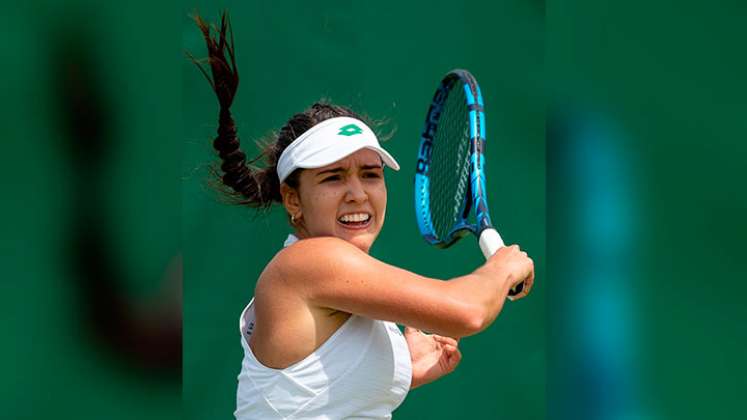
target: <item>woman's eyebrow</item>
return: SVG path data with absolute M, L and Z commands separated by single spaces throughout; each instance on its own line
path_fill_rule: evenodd
M 318 176 L 329 173 L 335 173 L 344 172 L 345 169 L 341 167 L 337 167 L 333 168 L 318 172 L 315 176 Z
M 346 169 L 342 167 L 336 167 L 330 169 L 324 170 L 317 173 L 316 173 L 315 177 L 322 176 L 320 175 L 328 174 L 344 172 Z M 380 169 L 384 167 L 380 164 L 374 164 L 370 165 L 361 165 L 360 170 Z

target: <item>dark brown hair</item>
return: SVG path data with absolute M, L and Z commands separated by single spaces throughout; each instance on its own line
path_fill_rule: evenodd
M 218 97 L 220 106 L 218 136 L 214 139 L 213 144 L 221 159 L 220 171 L 214 171 L 220 180 L 219 187 L 236 203 L 267 210 L 274 202 L 282 202 L 277 171 L 277 164 L 282 152 L 292 141 L 315 125 L 330 118 L 346 116 L 360 119 L 370 125 L 379 125 L 383 122 L 372 122 L 347 108 L 332 104 L 325 100 L 321 100 L 300 113 L 293 115 L 281 129 L 264 140 L 261 154 L 247 163 L 245 154 L 241 149 L 234 121 L 229 110 L 238 86 L 239 79 L 235 60 L 233 34 L 227 12 L 222 14 L 220 30 L 213 26 L 217 33 L 217 40 L 212 34 L 211 28 L 198 14 L 193 17 L 202 32 L 207 45 L 208 53 L 208 61 L 213 78 L 202 65 L 205 60 L 198 60 L 188 53 L 189 56 L 205 76 Z M 284 181 L 293 188 L 298 188 L 298 169 Z M 264 159 L 266 166 L 262 169 L 253 164 Z

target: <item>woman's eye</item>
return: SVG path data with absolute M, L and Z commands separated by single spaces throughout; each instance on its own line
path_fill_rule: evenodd
M 380 178 L 381 176 L 379 173 L 375 172 L 367 172 L 369 173 L 364 173 L 364 177 L 367 178 Z
M 333 175 L 323 179 L 322 182 L 325 182 L 339 180 L 341 179 L 339 175 Z

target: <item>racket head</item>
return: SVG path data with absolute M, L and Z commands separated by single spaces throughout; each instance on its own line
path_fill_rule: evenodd
M 415 178 L 415 209 L 419 230 L 427 242 L 438 247 L 448 247 L 467 234 L 472 233 L 478 236 L 482 230 L 492 226 L 488 210 L 484 171 L 485 129 L 484 103 L 479 86 L 473 76 L 466 70 L 457 69 L 449 72 L 440 82 L 427 113 L 424 128 L 421 134 Z

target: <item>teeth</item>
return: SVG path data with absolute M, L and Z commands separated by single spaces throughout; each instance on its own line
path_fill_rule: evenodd
M 370 217 L 370 215 L 365 213 L 357 213 L 353 214 L 347 214 L 342 216 L 338 219 L 342 222 L 363 222 L 367 221 Z

